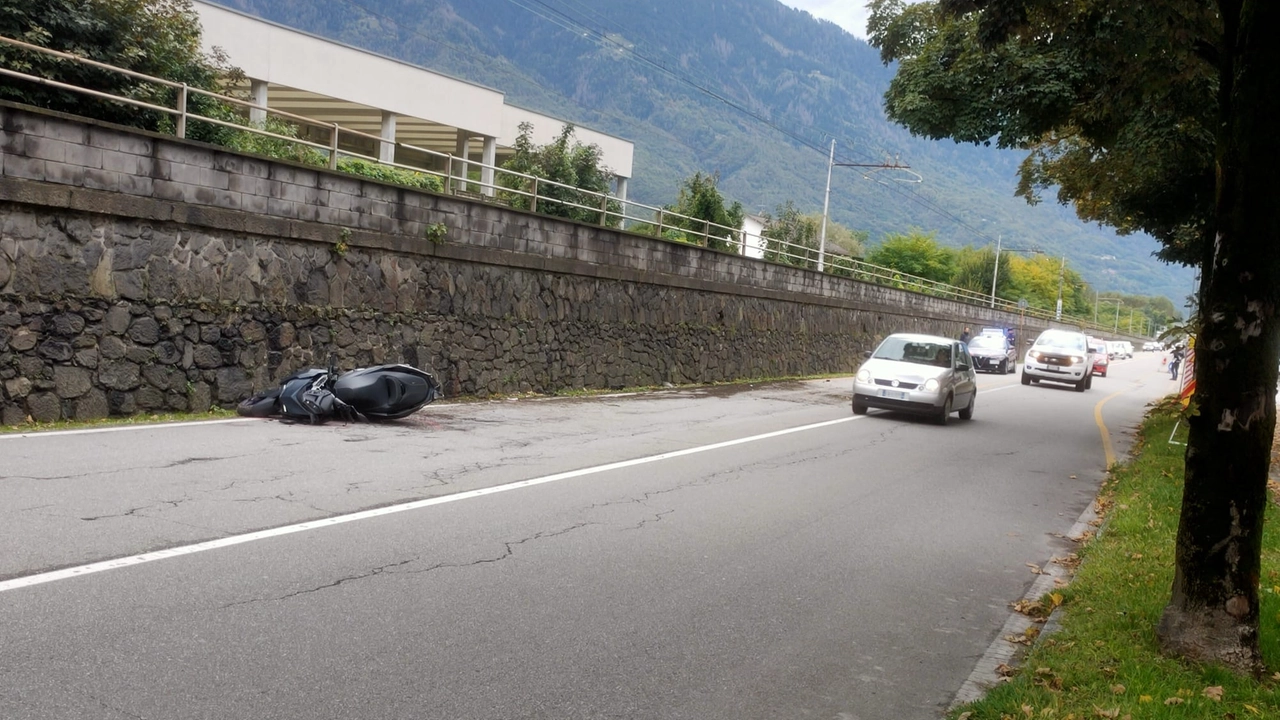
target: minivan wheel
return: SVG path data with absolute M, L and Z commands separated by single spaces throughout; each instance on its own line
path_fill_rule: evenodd
M 1074 388 L 1077 392 L 1083 392 L 1086 388 L 1086 380 L 1082 378 L 1081 380 L 1075 383 Z
M 1031 378 L 1027 374 L 1024 369 L 1021 376 L 1021 385 L 1031 385 Z
M 853 414 L 858 415 L 864 415 L 868 412 L 868 408 L 865 404 L 858 402 L 855 397 L 852 402 L 852 410 Z
M 1000 363 L 998 371 L 1001 374 L 1008 374 L 1008 361 L 1003 359 Z
M 959 411 L 959 417 L 963 420 L 969 420 L 972 418 L 976 399 L 976 392 L 971 395 L 971 397 L 967 407 L 964 408 Z
M 948 424 L 953 408 L 953 398 L 949 395 L 946 399 L 940 413 L 935 417 L 937 424 L 944 426 Z

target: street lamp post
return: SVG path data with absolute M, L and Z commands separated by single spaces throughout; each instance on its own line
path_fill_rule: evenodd
M 990 307 L 994 309 L 996 296 L 996 289 L 998 274 L 1000 254 L 1001 254 L 1001 247 L 1002 235 L 998 234 L 993 273 Z

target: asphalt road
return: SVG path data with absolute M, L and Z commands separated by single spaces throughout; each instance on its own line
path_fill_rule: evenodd
M 943 427 L 885 412 L 851 416 L 848 379 L 593 398 L 432 405 L 405 424 L 308 427 L 261 420 L 0 439 L 0 719 L 345 718 L 618 718 L 907 720 L 940 716 L 1034 578 L 1028 568 L 1071 550 L 1061 537 L 1089 505 L 1106 468 L 1106 439 L 1121 458 L 1146 404 L 1175 390 L 1154 353 L 1117 363 L 1084 394 L 1062 387 L 1018 385 L 1018 376 L 981 376 L 975 418 Z

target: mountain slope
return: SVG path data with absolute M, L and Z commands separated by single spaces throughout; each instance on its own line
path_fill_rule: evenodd
M 223 4 L 288 25 L 503 90 L 510 102 L 625 137 L 637 145 L 631 198 L 651 204 L 671 203 L 682 180 L 697 170 L 719 172 L 723 192 L 755 212 L 769 211 L 789 199 L 805 210 L 821 211 L 829 139 L 837 138 L 837 162 L 873 164 L 899 159 L 924 177 L 924 183 L 908 184 L 906 173 L 838 166 L 832 176 L 831 217 L 847 226 L 870 231 L 873 243 L 885 233 L 916 227 L 937 231 L 941 243 L 984 245 L 1001 235 L 1006 248 L 1062 254 L 1097 290 L 1166 295 L 1180 307 L 1193 286 L 1190 270 L 1163 265 L 1150 256 L 1158 245 L 1146 236 L 1125 237 L 1079 222 L 1070 210 L 1051 203 L 1032 208 L 1012 194 L 1020 153 L 915 138 L 883 117 L 882 97 L 892 75 L 873 48 L 836 26 L 772 0 L 638 0 L 595 4 L 584 0 L 329 0 L 321 5 L 304 0 L 226 0 Z

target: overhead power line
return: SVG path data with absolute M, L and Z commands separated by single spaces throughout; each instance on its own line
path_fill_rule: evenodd
M 824 147 L 777 123 L 771 119 L 637 51 L 632 47 L 615 39 L 611 34 L 622 34 L 617 28 L 609 29 L 604 17 L 597 12 L 588 9 L 584 12 L 608 32 L 591 27 L 564 11 L 553 7 L 543 0 L 507 0 L 514 5 L 575 34 L 584 34 L 607 43 L 636 61 L 700 92 L 822 155 L 827 154 Z M 402 31 L 493 67 L 493 58 L 480 54 L 437 37 L 427 35 L 367 6 L 358 0 L 341 0 L 372 16 L 393 24 Z M 897 196 L 944 217 L 987 242 L 994 242 L 990 237 L 933 201 L 891 184 L 875 180 L 866 172 L 863 177 L 887 188 Z M 528 76 L 498 63 L 495 68 L 522 82 L 528 82 L 551 94 L 562 95 L 559 90 L 547 87 Z M 875 159 L 864 151 L 854 149 L 855 157 L 842 153 L 837 156 L 843 165 L 858 165 L 853 160 L 861 160 L 871 166 Z M 635 122 L 634 118 L 625 117 L 613 112 L 599 109 L 591 111 L 627 123 Z M 669 134 L 673 141 L 692 150 L 701 150 Z M 823 130 L 823 140 L 833 138 L 836 134 Z M 545 12 L 531 7 L 529 2 L 540 6 Z M 846 140 L 845 148 L 857 146 Z M 583 4 L 568 0 L 583 10 Z

